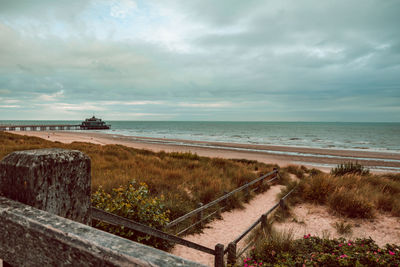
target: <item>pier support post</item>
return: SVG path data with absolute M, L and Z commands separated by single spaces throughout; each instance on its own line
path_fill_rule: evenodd
M 31 150 L 14 152 L 5 157 L 0 163 L 0 194 L 8 198 L 34 207 L 84 224 L 90 225 L 91 221 L 90 208 L 91 182 L 91 163 L 89 157 L 79 151 L 74 150 L 54 149 L 41 149 L 37 150 Z

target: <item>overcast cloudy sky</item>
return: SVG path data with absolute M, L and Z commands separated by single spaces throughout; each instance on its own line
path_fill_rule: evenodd
M 99 0 L 56 1 L 52 0 L 0 0 L 0 119 L 63 119 L 80 120 L 95 114 L 106 120 L 214 120 L 289 121 L 400 121 L 400 0 L 306 0 L 300 1 L 216 0 L 123 0 L 119 1 Z

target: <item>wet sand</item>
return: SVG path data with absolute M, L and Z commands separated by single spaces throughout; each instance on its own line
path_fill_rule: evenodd
M 93 132 L 53 131 L 14 131 L 15 134 L 34 136 L 53 141 L 58 141 L 63 143 L 80 142 L 87 142 L 104 145 L 111 144 L 119 144 L 134 148 L 151 150 L 156 152 L 160 151 L 171 152 L 188 152 L 195 153 L 201 156 L 242 159 L 255 160 L 262 162 L 276 164 L 283 166 L 294 164 L 299 164 L 328 171 L 337 164 L 349 161 L 349 160 L 356 161 L 372 169 L 377 168 L 381 170 L 394 170 L 400 173 L 400 153 L 376 152 L 357 150 L 344 150 L 324 149 L 304 147 L 271 146 L 263 145 L 241 144 L 170 139 L 162 139 L 143 137 L 135 137 Z

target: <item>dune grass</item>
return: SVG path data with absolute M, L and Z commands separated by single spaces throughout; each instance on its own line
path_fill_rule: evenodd
M 342 175 L 335 171 L 334 174 L 327 174 L 319 172 L 304 171 L 309 174 L 298 182 L 298 189 L 288 199 L 291 204 L 295 204 L 303 202 L 309 202 L 322 205 L 327 205 L 331 210 L 339 215 L 355 218 L 374 218 L 376 211 L 387 212 L 394 216 L 400 216 L 400 174 L 371 174 L 366 172 L 364 167 L 360 165 L 354 165 L 356 170 L 350 167 L 346 167 L 347 173 L 340 166 L 350 166 L 350 164 L 344 164 L 337 167 Z M 292 189 L 297 183 L 290 183 L 283 191 L 280 195 L 283 195 Z
M 331 170 L 331 174 L 334 176 L 341 176 L 347 174 L 351 174 L 362 175 L 362 176 L 370 174 L 369 170 L 360 164 L 356 162 L 345 162 L 347 163 L 340 164 Z
M 199 202 L 205 204 L 223 195 L 224 191 L 228 192 L 272 170 L 277 165 L 270 165 L 248 160 L 233 160 L 203 157 L 190 153 L 177 153 L 155 152 L 131 148 L 120 145 L 107 145 L 103 146 L 89 143 L 75 142 L 71 144 L 65 144 L 58 142 L 53 142 L 39 138 L 17 135 L 5 132 L 0 132 L 0 159 L 13 151 L 54 147 L 61 148 L 79 150 L 87 154 L 92 159 L 92 192 L 94 192 L 101 186 L 105 192 L 111 192 L 113 188 L 126 185 L 131 181 L 144 182 L 148 185 L 151 195 L 155 197 L 163 197 L 166 206 L 170 211 L 170 219 L 172 220 L 198 207 Z M 242 193 L 237 193 L 229 202 L 231 208 L 240 207 L 242 202 L 249 199 Z

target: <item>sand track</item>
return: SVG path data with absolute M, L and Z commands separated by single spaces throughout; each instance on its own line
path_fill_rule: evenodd
M 229 243 L 243 232 L 263 214 L 277 202 L 277 195 L 282 187 L 281 185 L 274 185 L 267 191 L 254 197 L 250 202 L 245 204 L 243 209 L 238 209 L 228 212 L 222 213 L 222 220 L 215 220 L 207 225 L 202 234 L 196 234 L 183 237 L 186 239 L 213 249 L 217 243 L 221 243 L 226 247 Z M 214 256 L 189 248 L 179 245 L 173 247 L 172 254 L 210 266 L 214 266 Z

